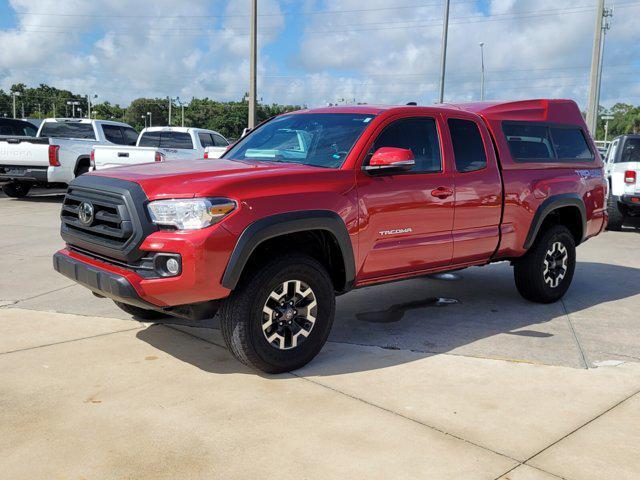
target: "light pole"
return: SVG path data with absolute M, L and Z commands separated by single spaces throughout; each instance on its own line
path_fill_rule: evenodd
M 179 99 L 181 98 L 177 97 L 176 100 L 179 105 L 181 108 L 181 126 L 184 127 L 184 103 Z
M 480 100 L 484 102 L 485 90 L 485 77 L 484 56 L 484 42 L 480 42 L 479 44 L 481 51 L 481 83 Z
M 143 115 L 140 117 L 144 120 L 145 128 L 147 128 L 147 115 Z
M 586 122 L 591 134 L 595 137 L 597 125 L 597 121 L 599 106 L 599 100 L 602 66 L 602 52 L 604 45 L 603 36 L 609 28 L 609 22 L 605 20 L 613 14 L 612 10 L 604 7 L 605 0 L 598 0 L 598 5 L 596 11 L 596 17 L 590 76 L 590 82 L 587 113 Z
M 75 118 L 75 107 L 81 103 L 78 101 L 67 101 L 66 104 L 72 106 L 72 118 Z
M 443 29 L 442 34 L 441 57 L 440 81 L 439 98 L 439 103 L 443 103 L 444 95 L 445 74 L 446 66 L 447 39 L 448 35 L 449 14 L 450 0 L 445 0 L 444 7 Z
M 88 93 L 86 96 L 87 100 L 88 110 L 87 109 L 88 114 L 88 118 L 91 119 L 92 105 L 91 98 L 97 98 L 98 96 L 99 95 L 95 94 L 92 96 L 91 97 Z
M 171 97 L 167 97 L 168 101 L 168 125 L 171 126 L 172 108 L 172 99 Z
M 15 120 L 16 116 L 16 97 L 21 95 L 20 92 L 12 92 L 13 102 L 13 117 Z
M 152 112 L 148 111 L 149 112 L 146 112 L 149 117 L 149 127 L 153 126 L 152 125 Z
M 248 106 L 248 127 L 251 129 L 255 127 L 257 114 L 257 0 L 252 0 L 251 9 L 250 43 L 250 80 Z
M 614 116 L 608 115 L 603 115 L 601 118 L 605 121 L 604 132 L 604 140 L 605 144 L 606 144 L 608 137 L 608 128 L 609 120 L 613 120 L 614 118 Z

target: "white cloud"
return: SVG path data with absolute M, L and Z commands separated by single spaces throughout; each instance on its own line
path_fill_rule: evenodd
M 100 94 L 100 99 L 126 103 L 139 96 L 206 96 L 220 100 L 239 99 L 248 88 L 249 0 L 180 0 L 112 0 L 93 2 L 78 0 L 10 0 L 11 7 L 19 13 L 55 13 L 59 15 L 18 15 L 19 23 L 14 29 L 0 30 L 0 86 L 6 88 L 16 81 L 34 85 L 42 82 L 80 92 Z M 423 3 L 427 7 L 388 9 L 398 3 L 390 0 L 260 0 L 260 96 L 267 102 L 296 103 L 318 105 L 343 98 L 374 103 L 397 103 L 415 100 L 429 104 L 437 98 L 442 8 L 433 0 L 403 1 L 404 6 Z M 446 98 L 452 100 L 475 100 L 479 95 L 480 57 L 478 42 L 485 42 L 487 94 L 491 98 L 572 97 L 585 106 L 595 11 L 591 1 L 547 0 L 492 0 L 480 2 L 453 0 L 448 52 Z M 640 56 L 636 18 L 640 8 L 620 5 L 607 38 L 602 103 L 625 101 L 640 103 Z M 293 44 L 277 59 L 268 47 L 284 37 Z M 353 12 L 307 15 L 286 15 L 292 9 L 305 12 L 344 10 Z M 299 39 L 285 30 L 303 31 Z

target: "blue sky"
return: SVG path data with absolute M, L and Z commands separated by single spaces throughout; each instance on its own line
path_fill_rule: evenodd
M 126 104 L 138 96 L 207 96 L 221 100 L 240 99 L 248 86 L 249 0 L 151 0 L 94 2 L 85 0 L 0 0 L 0 88 L 7 88 L 16 81 L 31 85 L 42 83 L 99 95 L 100 99 Z M 372 103 L 403 103 L 412 99 L 428 105 L 436 99 L 439 68 L 442 0 L 259 0 L 260 59 L 259 93 L 265 102 L 296 103 L 314 106 L 343 99 Z M 485 43 L 486 84 L 487 98 L 563 97 L 576 99 L 583 107 L 586 102 L 596 0 L 452 0 L 447 69 L 446 100 L 459 101 L 478 100 L 480 79 L 480 41 Z M 640 0 L 615 0 L 615 13 L 607 38 L 601 104 L 621 102 L 640 104 L 640 39 L 636 20 L 640 15 Z

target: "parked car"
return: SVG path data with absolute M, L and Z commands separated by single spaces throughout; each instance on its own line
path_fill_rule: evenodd
M 85 175 L 72 182 L 62 208 L 61 233 L 67 245 L 53 256 L 55 269 L 141 319 L 155 319 L 166 314 L 196 319 L 220 313 L 222 336 L 233 354 L 243 363 L 268 373 L 284 372 L 302 367 L 318 353 L 329 335 L 335 313 L 335 296 L 355 288 L 507 260 L 513 263 L 516 288 L 525 299 L 546 304 L 561 299 L 571 284 L 576 263 L 575 247 L 602 231 L 606 222 L 604 169 L 577 105 L 570 100 L 532 100 L 508 103 L 388 107 L 358 106 L 327 108 L 285 114 L 264 123 L 235 144 L 220 160 L 142 165 Z
M 92 154 L 92 164 L 95 170 L 100 170 L 118 166 L 160 162 L 167 160 L 191 160 L 205 158 L 205 151 L 210 158 L 216 158 L 224 152 L 229 143 L 222 135 L 214 131 L 195 128 L 177 127 L 149 127 L 142 131 L 135 146 L 131 147 L 105 146 L 96 146 Z
M 66 186 L 75 178 L 89 171 L 91 150 L 95 144 L 129 144 L 132 138 L 137 139 L 137 132 L 127 124 L 111 121 L 83 119 L 57 119 L 51 118 L 44 121 L 39 128 L 35 137 L 17 136 L 0 138 L 0 183 L 6 196 L 17 198 L 26 196 L 33 186 Z
M 615 138 L 612 142 L 606 155 L 605 172 L 609 186 L 608 205 L 609 223 L 608 230 L 620 230 L 625 222 L 631 217 L 640 216 L 640 134 L 634 135 L 623 135 Z
M 37 127 L 28 121 L 16 119 L 0 118 L 0 136 L 23 136 L 34 137 L 37 133 Z

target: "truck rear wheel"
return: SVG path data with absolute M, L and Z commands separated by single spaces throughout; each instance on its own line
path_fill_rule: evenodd
M 22 198 L 27 196 L 31 188 L 30 184 L 25 182 L 21 182 L 15 181 L 3 185 L 2 189 L 5 194 L 9 197 L 14 198 Z
M 609 218 L 607 230 L 614 231 L 620 231 L 624 223 L 625 217 L 618 204 L 617 197 L 610 195 L 607 202 L 607 210 Z
M 320 351 L 328 338 L 335 314 L 335 296 L 332 282 L 324 267 L 311 257 L 304 255 L 291 255 L 274 259 L 259 269 L 249 273 L 223 305 L 220 312 L 222 335 L 230 351 L 243 364 L 267 373 L 282 373 L 300 368 L 313 359 Z
M 114 302 L 120 309 L 133 316 L 141 320 L 146 320 L 150 321 L 162 319 L 168 316 L 158 311 L 145 309 L 131 305 L 120 302 L 114 300 Z
M 574 273 L 576 261 L 575 242 L 571 232 L 563 225 L 554 225 L 541 234 L 527 253 L 514 263 L 514 273 L 516 286 L 519 292 L 524 298 L 537 303 L 552 303 L 562 298 L 570 286 Z

